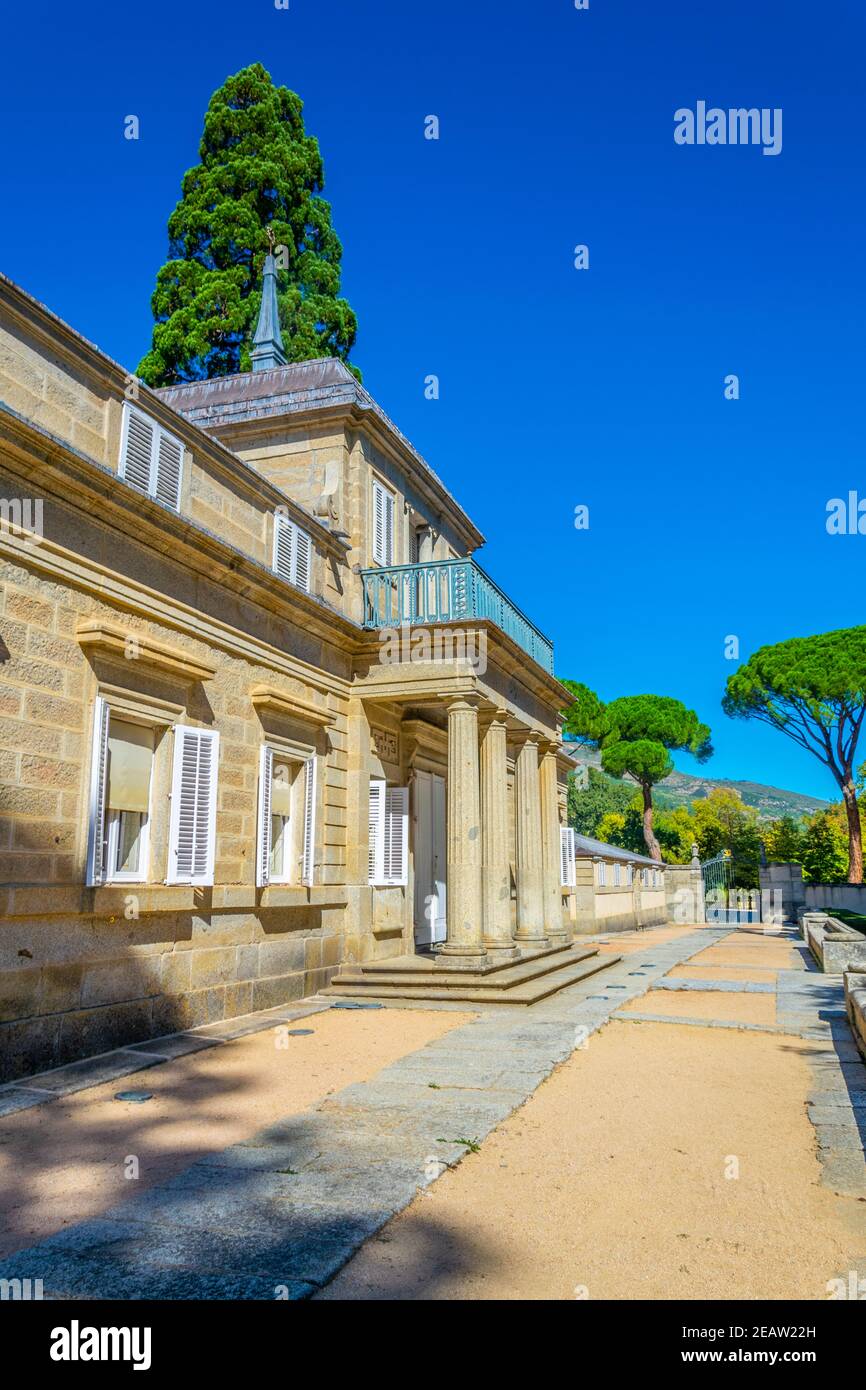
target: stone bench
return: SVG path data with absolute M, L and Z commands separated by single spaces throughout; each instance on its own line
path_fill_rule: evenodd
M 824 912 L 808 911 L 802 914 L 800 923 L 803 938 L 823 972 L 830 974 L 842 974 L 846 971 L 866 971 L 866 936 L 852 927 Z
M 854 1038 L 866 1061 L 866 972 L 849 970 L 844 975 L 846 1009 Z

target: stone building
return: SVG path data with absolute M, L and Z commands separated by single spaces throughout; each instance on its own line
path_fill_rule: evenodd
M 572 764 L 559 745 L 559 712 L 570 698 L 553 674 L 552 645 L 482 570 L 474 556 L 484 538 L 446 487 L 349 371 L 335 359 L 286 365 L 272 312 L 273 262 L 269 262 L 252 372 L 152 392 L 7 279 L 0 280 L 0 554 L 3 579 L 0 676 L 0 1047 L 5 1077 L 22 1075 L 129 1042 L 282 1004 L 387 961 L 412 994 L 416 965 L 432 993 L 456 977 L 481 984 L 495 970 L 526 992 L 537 970 L 563 984 L 579 976 L 586 953 L 570 946 L 578 914 L 575 857 L 565 822 L 565 781 Z

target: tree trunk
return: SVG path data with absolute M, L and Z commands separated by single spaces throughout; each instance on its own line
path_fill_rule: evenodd
M 646 847 L 651 857 L 657 862 L 661 862 L 661 852 L 659 843 L 654 834 L 653 823 L 652 785 L 648 784 L 641 784 L 643 797 L 643 830 Z
M 855 786 L 849 775 L 842 787 L 848 826 L 849 848 L 849 862 L 848 883 L 861 884 L 863 880 L 863 865 L 860 817 Z

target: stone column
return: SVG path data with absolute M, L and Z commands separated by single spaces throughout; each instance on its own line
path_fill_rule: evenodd
M 449 967 L 465 964 L 470 969 L 478 964 L 487 956 L 482 942 L 482 883 L 481 864 L 482 848 L 479 769 L 478 716 L 476 705 L 460 697 L 448 704 L 447 859 L 447 940 L 439 955 Z
M 515 825 L 517 857 L 517 924 L 516 941 L 519 946 L 538 948 L 548 944 L 544 929 L 541 815 L 538 756 L 538 736 L 528 732 L 524 737 L 516 760 L 515 797 Z
M 481 753 L 482 898 L 483 904 L 483 944 L 489 953 L 495 953 L 498 959 L 520 956 L 512 933 L 507 782 L 507 710 L 501 708 L 484 717 Z
M 558 743 L 548 742 L 541 747 L 540 790 L 542 844 L 542 870 L 544 931 L 552 945 L 564 945 L 570 943 L 572 932 L 563 917 L 561 877 L 561 841 L 558 802 L 557 759 Z

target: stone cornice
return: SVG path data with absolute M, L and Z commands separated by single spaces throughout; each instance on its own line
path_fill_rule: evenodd
M 116 660 L 132 659 L 132 652 L 137 665 L 178 676 L 189 682 L 210 681 L 216 674 L 216 667 L 190 657 L 185 653 L 166 646 L 145 635 L 129 632 L 105 622 L 93 621 L 79 624 L 74 633 L 79 644 L 89 652 Z
M 263 684 L 256 684 L 250 690 L 250 697 L 255 708 L 291 718 L 303 723 L 324 727 L 333 724 L 336 716 L 325 708 L 314 705 L 298 697 Z
M 193 571 L 304 628 L 344 651 L 355 652 L 364 641 L 365 631 L 323 601 L 282 580 L 264 565 L 244 554 L 197 523 L 128 486 L 109 469 L 21 417 L 0 402 L 0 440 L 9 447 L 2 463 L 12 471 L 37 480 L 40 492 L 49 491 L 66 507 L 78 506 L 89 515 Z M 0 546 L 12 545 L 37 564 L 39 552 L 52 549 L 49 541 L 18 543 L 12 533 L 0 533 Z
M 130 382 L 137 381 L 138 398 L 135 402 L 169 432 L 179 438 L 185 448 L 205 459 L 213 469 L 246 494 L 286 508 L 288 515 L 313 534 L 317 547 L 345 562 L 349 547 L 334 535 L 315 517 L 273 483 L 235 455 L 215 437 L 201 429 L 165 402 L 158 392 L 152 390 L 8 278 L 0 273 L 0 299 L 4 312 L 40 342 L 48 354 L 65 360 L 77 372 L 85 370 L 102 389 L 120 405 L 125 399 Z

